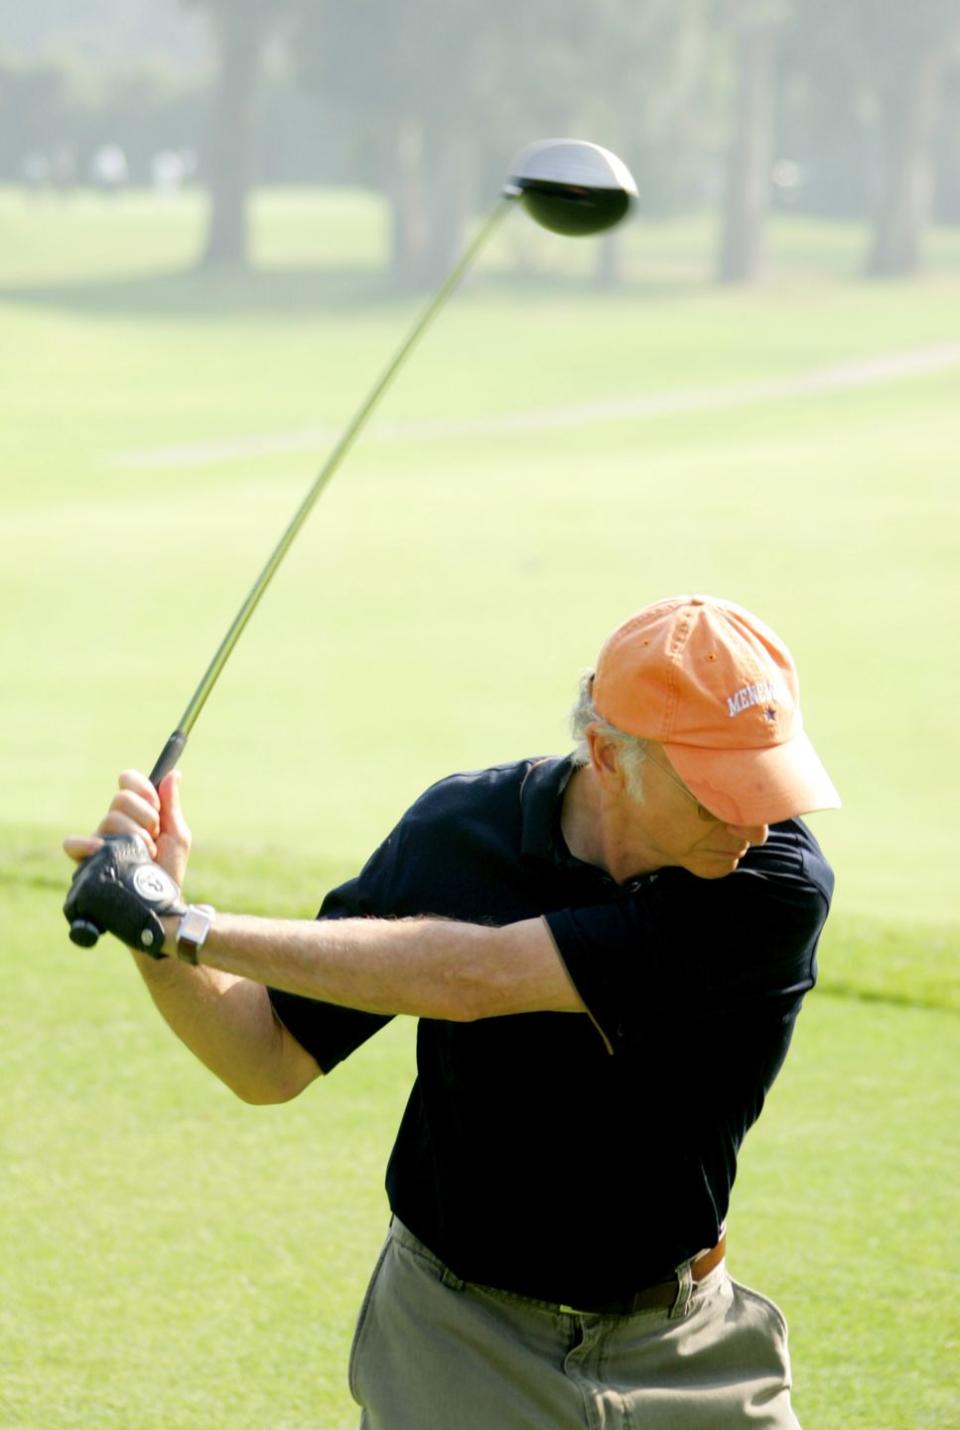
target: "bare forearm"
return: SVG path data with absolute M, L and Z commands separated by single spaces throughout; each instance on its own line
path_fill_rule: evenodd
M 265 986 L 212 968 L 192 967 L 173 958 L 155 960 L 136 953 L 132 954 L 156 1007 L 172 1031 L 209 1070 L 248 1103 L 280 1102 L 295 1095 L 319 1070 L 312 1058 L 296 1045 L 275 1016 Z
M 371 1012 L 459 1020 L 531 1011 L 577 1011 L 582 1007 L 540 919 L 496 928 L 437 919 L 362 919 L 303 921 L 264 919 L 217 912 L 201 957 L 204 966 L 315 999 Z

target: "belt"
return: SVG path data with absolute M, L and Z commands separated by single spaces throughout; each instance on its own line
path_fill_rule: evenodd
M 561 1311 L 570 1314 L 629 1315 L 641 1310 L 660 1308 L 670 1309 L 675 1303 L 679 1289 L 679 1279 L 675 1276 L 670 1280 L 648 1286 L 633 1294 L 607 1302 L 574 1307 L 564 1304 L 559 1307 Z M 725 1256 L 726 1236 L 722 1233 L 716 1245 L 697 1256 L 690 1265 L 691 1278 L 694 1283 L 700 1282 L 719 1265 Z

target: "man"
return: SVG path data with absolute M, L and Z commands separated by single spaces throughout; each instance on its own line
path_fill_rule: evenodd
M 137 960 L 159 1009 L 179 1037 L 244 1100 L 267 1103 L 295 1096 L 398 1014 L 418 1016 L 418 1073 L 386 1173 L 392 1227 L 359 1316 L 349 1378 L 367 1430 L 420 1430 L 429 1423 L 466 1430 L 636 1426 L 690 1430 L 794 1426 L 784 1319 L 772 1303 L 727 1276 L 724 1228 L 739 1146 L 784 1060 L 803 995 L 816 981 L 815 950 L 832 895 L 832 874 L 798 814 L 840 802 L 801 725 L 795 668 L 785 647 L 763 623 L 732 603 L 699 596 L 659 601 L 628 620 L 608 638 L 573 716 L 577 750 L 568 758 L 531 759 L 441 781 L 418 800 L 356 878 L 327 896 L 318 922 L 273 920 L 188 908 L 149 856 L 182 885 L 190 843 L 173 776 L 155 793 L 142 774 L 125 773 L 98 836 L 65 841 L 80 866 L 65 911 L 112 929 L 137 949 Z

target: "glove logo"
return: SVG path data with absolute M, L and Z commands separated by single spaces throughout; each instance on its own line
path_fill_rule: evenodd
M 147 864 L 139 867 L 133 872 L 132 883 L 137 893 L 146 903 L 157 904 L 176 900 L 178 890 L 173 880 L 162 870 L 156 866 Z

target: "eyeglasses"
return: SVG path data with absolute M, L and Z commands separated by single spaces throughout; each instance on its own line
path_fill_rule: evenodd
M 717 817 L 708 810 L 698 801 L 693 793 L 674 772 L 668 765 L 651 756 L 647 750 L 646 760 L 658 767 L 696 806 L 699 819 L 708 822 L 719 822 Z

